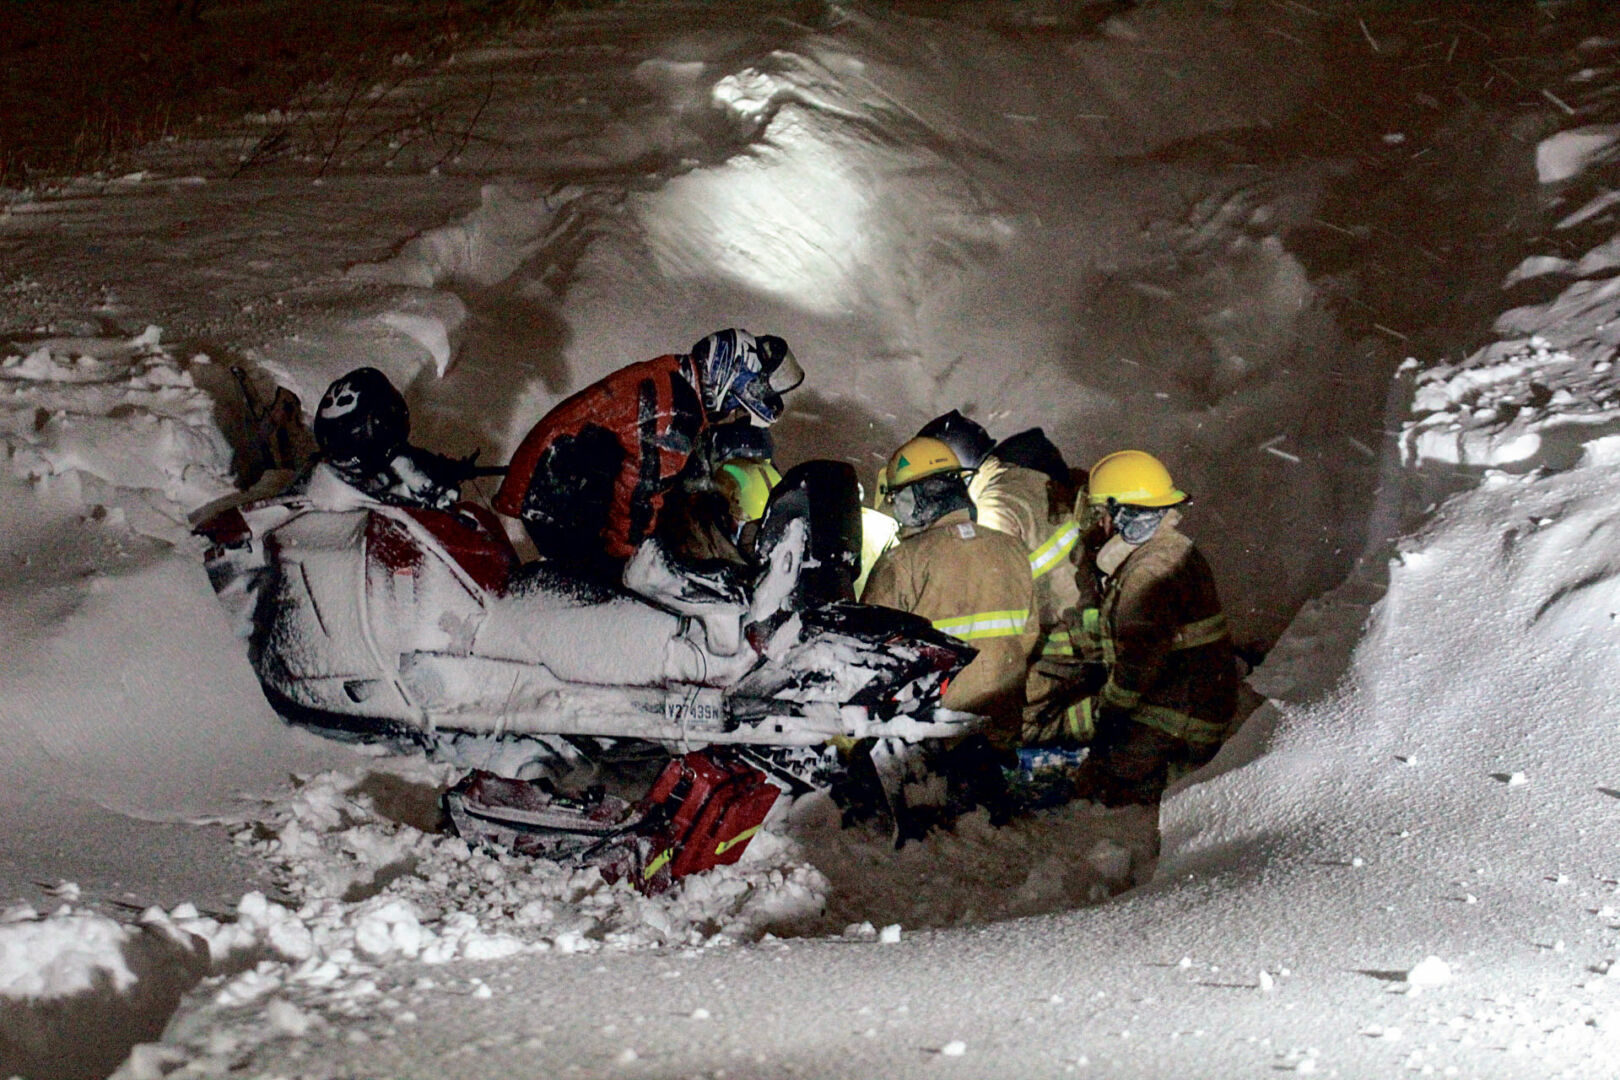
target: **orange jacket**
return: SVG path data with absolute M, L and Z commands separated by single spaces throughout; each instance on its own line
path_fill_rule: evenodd
M 665 495 L 690 458 L 708 419 L 698 391 L 698 375 L 688 356 L 668 355 L 624 367 L 560 402 L 535 425 L 518 448 L 492 504 L 502 514 L 524 519 L 545 509 L 534 504 L 544 493 L 533 489 L 537 473 L 549 467 L 548 452 L 583 435 L 608 433 L 620 451 L 618 462 L 601 464 L 614 470 L 611 498 L 597 534 L 607 554 L 625 560 L 652 531 Z

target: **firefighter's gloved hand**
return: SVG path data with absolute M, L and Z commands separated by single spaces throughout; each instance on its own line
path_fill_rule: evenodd
M 1042 657 L 1036 664 L 1036 670 L 1058 684 L 1058 693 L 1068 701 L 1096 694 L 1107 680 L 1108 672 L 1107 665 L 1101 662 L 1061 656 Z

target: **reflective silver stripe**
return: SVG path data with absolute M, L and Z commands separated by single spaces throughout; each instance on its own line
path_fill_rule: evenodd
M 939 630 L 965 641 L 1022 635 L 1028 621 L 1029 611 L 1025 609 L 975 613 L 932 621 L 932 625 Z
M 1080 531 L 1078 523 L 1071 521 L 1051 536 L 1030 554 L 1029 559 L 1032 577 L 1038 578 L 1049 572 L 1063 560 L 1073 548 L 1079 539 Z

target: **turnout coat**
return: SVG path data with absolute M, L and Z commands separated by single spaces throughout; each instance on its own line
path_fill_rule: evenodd
M 947 513 L 930 525 L 905 535 L 875 563 L 861 597 L 862 602 L 920 614 L 937 628 L 979 649 L 978 654 L 951 682 L 941 702 L 946 708 L 981 714 L 991 718 L 990 739 L 1008 744 L 1016 741 L 1022 714 L 1027 666 L 1041 631 L 1034 610 L 1034 591 L 1027 555 L 1019 542 L 1008 535 L 974 523 L 968 509 Z

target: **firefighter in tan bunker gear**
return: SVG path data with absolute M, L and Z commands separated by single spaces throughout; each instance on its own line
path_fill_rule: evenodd
M 982 426 L 955 409 L 930 421 L 918 433 L 944 441 L 969 472 L 968 489 L 977 524 L 1012 536 L 1024 546 L 1034 587 L 1034 613 L 1039 623 L 1039 640 L 1027 678 L 1026 693 L 1031 721 L 1043 710 L 1059 685 L 1041 669 L 1045 660 L 1064 665 L 1075 656 L 1067 615 L 1079 606 L 1080 595 L 1072 559 L 1078 547 L 1080 528 L 1073 511 L 1076 492 L 1063 456 L 1038 427 L 996 443 Z
M 1091 558 L 1098 584 L 1098 605 L 1080 610 L 1075 635 L 1081 657 L 1093 662 L 1101 682 L 1079 702 L 1078 716 L 1050 716 L 1047 729 L 1031 733 L 1041 742 L 1090 744 L 1090 752 L 1076 779 L 1077 795 L 1108 804 L 1156 801 L 1169 781 L 1210 760 L 1226 736 L 1236 710 L 1238 678 L 1232 644 L 1209 564 L 1177 526 L 1186 494 L 1175 487 L 1163 463 L 1142 451 L 1126 450 L 1102 458 L 1091 471 L 1085 499 L 1105 540 Z
M 1021 543 L 1008 535 L 976 525 L 960 461 L 947 445 L 936 439 L 921 436 L 905 443 L 891 458 L 879 485 L 899 524 L 898 542 L 876 561 L 862 595 L 862 602 L 920 614 L 940 630 L 976 647 L 978 654 L 951 682 L 941 702 L 946 708 L 982 714 L 990 721 L 985 733 L 992 744 L 1005 748 L 1015 744 L 1020 734 L 1026 671 L 1039 634 L 1029 562 Z

